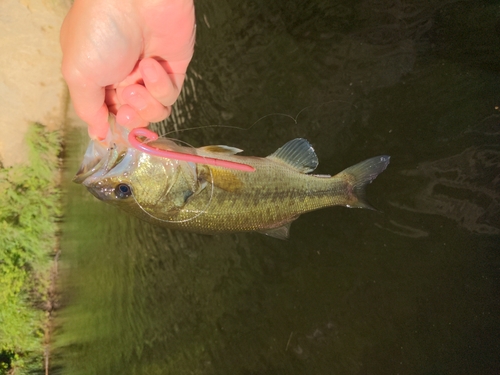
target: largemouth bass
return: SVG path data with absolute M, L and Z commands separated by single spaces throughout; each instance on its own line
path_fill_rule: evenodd
M 366 185 L 372 182 L 389 164 L 390 157 L 385 155 L 372 158 L 350 167 L 333 176 L 311 174 L 318 165 L 318 159 L 312 147 L 306 139 L 293 139 L 268 157 L 238 156 L 242 150 L 225 146 L 207 146 L 196 149 L 180 146 L 168 139 L 160 139 L 150 144 L 154 147 L 247 164 L 255 168 L 255 172 L 245 172 L 216 166 L 187 162 L 155 156 L 131 147 L 127 140 L 127 131 L 120 127 L 114 126 L 121 129 L 106 141 L 107 147 L 96 141 L 91 141 L 75 181 L 84 185 L 98 199 L 117 206 L 149 222 L 171 228 L 209 234 L 258 231 L 279 238 L 288 237 L 290 224 L 302 214 L 322 208 L 336 205 L 360 208 L 371 208 L 363 199 Z

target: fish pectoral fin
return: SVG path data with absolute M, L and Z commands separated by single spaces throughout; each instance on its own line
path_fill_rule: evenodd
M 272 237 L 284 240 L 288 239 L 289 236 L 290 228 L 292 221 L 296 219 L 294 218 L 293 220 L 279 227 L 262 230 L 258 231 L 258 232 L 269 236 Z
M 306 139 L 298 138 L 290 141 L 270 155 L 266 158 L 276 161 L 284 163 L 302 173 L 308 173 L 313 171 L 319 165 L 318 159 L 314 150 L 310 143 Z
M 233 147 L 222 145 L 211 145 L 207 146 L 204 146 L 197 149 L 198 150 L 203 152 L 218 153 L 232 155 L 237 154 L 242 152 L 243 150 Z
M 199 173 L 199 177 L 204 181 L 208 183 L 213 183 L 214 186 L 225 191 L 233 193 L 239 192 L 243 187 L 243 183 L 239 177 L 229 169 L 214 167 L 207 166 L 203 169 L 200 169 Z
M 189 189 L 186 190 L 175 195 L 170 198 L 171 204 L 173 205 L 172 209 L 180 209 L 184 207 L 188 200 L 195 192 Z

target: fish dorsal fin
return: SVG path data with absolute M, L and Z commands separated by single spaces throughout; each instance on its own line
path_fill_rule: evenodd
M 262 230 L 258 231 L 261 233 L 269 236 L 272 237 L 284 240 L 288 239 L 290 230 L 291 222 L 289 222 L 279 227 Z
M 300 172 L 305 173 L 311 172 L 319 165 L 318 159 L 312 146 L 306 139 L 298 138 L 290 141 L 270 155 L 267 158 L 285 163 Z
M 204 152 L 219 153 L 231 155 L 237 154 L 242 152 L 243 150 L 233 147 L 222 145 L 211 145 L 207 146 L 204 146 L 197 149 Z

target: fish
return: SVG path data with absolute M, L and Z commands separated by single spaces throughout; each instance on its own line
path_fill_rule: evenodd
M 291 223 L 304 213 L 332 206 L 373 209 L 365 200 L 365 189 L 389 164 L 390 156 L 382 155 L 360 162 L 332 176 L 312 174 L 319 162 L 313 147 L 306 139 L 300 138 L 291 140 L 267 157 L 243 156 L 238 148 L 220 145 L 213 145 L 196 148 L 183 146 L 165 137 L 147 144 L 158 149 L 169 150 L 246 164 L 255 168 L 255 172 L 246 172 L 213 165 L 183 161 L 152 155 L 132 147 L 127 140 L 128 130 L 115 124 L 113 134 L 109 135 L 105 142 L 91 140 L 74 181 L 82 184 L 97 198 L 151 223 L 173 229 L 209 234 L 244 232 L 258 232 L 281 239 L 288 239 Z

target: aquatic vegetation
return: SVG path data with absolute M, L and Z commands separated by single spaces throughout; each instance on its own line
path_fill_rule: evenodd
M 61 150 L 61 141 L 59 132 L 48 132 L 42 125 L 34 124 L 26 138 L 30 148 L 30 164 L 0 169 L 0 247 L 0 374 L 6 373 L 11 369 L 16 369 L 15 374 L 23 374 L 33 369 L 42 367 L 44 339 L 48 312 L 51 308 L 48 296 L 51 262 L 57 250 L 57 220 L 61 217 L 60 194 L 58 187 L 58 175 L 60 164 L 58 156 Z

